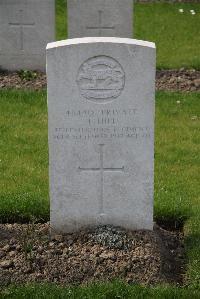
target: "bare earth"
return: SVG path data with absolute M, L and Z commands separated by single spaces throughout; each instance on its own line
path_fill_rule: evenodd
M 151 285 L 164 282 L 179 285 L 183 283 L 184 263 L 184 258 L 183 235 L 179 232 L 167 231 L 155 225 L 154 232 L 146 231 L 127 231 L 117 227 L 105 226 L 64 236 L 56 235 L 54 240 L 50 240 L 49 235 L 49 223 L 46 224 L 0 224 L 0 286 L 4 286 L 12 283 L 35 282 L 56 282 L 62 284 L 70 283 L 82 284 L 93 281 L 100 280 L 123 279 L 129 283 L 139 283 Z
M 156 90 L 175 91 L 181 91 L 185 92 L 200 91 L 200 71 L 180 69 L 181 70 L 158 70 L 156 77 Z M 42 73 L 34 72 L 34 78 L 28 78 L 18 75 L 20 74 L 15 72 L 13 73 L 0 73 L 0 89 L 7 88 L 25 89 L 38 90 L 46 88 L 46 75 Z

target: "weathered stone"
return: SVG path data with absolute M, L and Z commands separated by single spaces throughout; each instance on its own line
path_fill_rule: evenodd
M 154 131 L 154 95 L 155 73 L 155 47 L 153 43 L 128 39 L 93 37 L 77 39 L 48 44 L 47 51 L 48 96 L 49 131 L 51 222 L 52 232 L 63 233 L 76 231 L 84 227 L 109 224 L 132 229 L 152 229 L 153 225 Z
M 11 251 L 10 253 L 9 251 L 9 256 L 12 257 L 13 257 L 17 254 L 16 253 L 15 251 Z
M 41 254 L 42 252 L 43 254 L 44 248 L 41 246 L 40 246 L 37 248 L 37 252 Z
M 6 255 L 5 251 L 1 250 L 0 251 L 0 259 L 1 259 Z
M 0 263 L 0 267 L 4 269 L 8 269 L 11 268 L 14 264 L 12 260 L 5 260 L 1 262 Z
M 46 62 L 45 57 L 45 49 L 48 42 L 55 40 L 55 0 L 2 0 L 0 2 L 0 69 L 15 70 L 23 69 L 38 70 L 44 71 Z
M 68 0 L 68 37 L 71 38 L 77 37 L 104 36 L 109 36 L 124 37 L 133 38 L 133 0 Z
M 199 87 L 200 85 L 200 79 L 195 79 L 194 82 L 195 87 Z
M 11 248 L 9 244 L 6 244 L 2 249 L 3 251 L 8 252 Z
M 56 241 L 61 242 L 62 242 L 63 238 L 63 236 L 61 235 L 55 235 L 54 238 Z

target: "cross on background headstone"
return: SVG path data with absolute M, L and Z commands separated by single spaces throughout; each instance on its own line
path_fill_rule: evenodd
M 101 36 L 102 34 L 102 30 L 113 30 L 116 28 L 113 26 L 104 26 L 103 23 L 102 14 L 103 16 L 103 11 L 99 10 L 98 13 L 98 25 L 94 26 L 87 26 L 86 29 L 93 30 L 97 30 L 98 28 L 98 36 Z
M 30 70 L 39 70 L 45 72 L 46 66 L 45 50 L 47 43 L 55 40 L 55 0 L 0 0 L 0 68 L 10 71 L 15 71 L 23 69 Z
M 104 172 L 122 172 L 124 171 L 124 167 L 118 168 L 110 168 L 104 167 L 104 154 L 103 147 L 104 149 L 104 144 L 99 144 L 100 151 L 99 149 L 100 157 L 100 167 L 94 168 L 85 168 L 79 167 L 79 170 L 82 171 L 91 171 L 100 172 L 100 184 L 101 184 L 100 188 L 99 205 L 99 213 L 100 215 L 104 214 L 104 204 L 103 200 L 104 196 Z
M 67 14 L 68 24 L 67 28 L 68 32 L 68 38 L 89 37 L 108 36 L 129 38 L 133 38 L 133 0 L 67 0 Z
M 23 9 L 19 10 L 19 22 L 10 22 L 9 25 L 12 26 L 16 26 L 18 27 L 19 25 L 20 33 L 20 50 L 23 51 L 24 49 L 24 27 L 29 26 L 33 26 L 36 24 L 34 23 L 30 23 L 26 22 L 28 23 L 23 22 L 23 10 L 21 10 Z

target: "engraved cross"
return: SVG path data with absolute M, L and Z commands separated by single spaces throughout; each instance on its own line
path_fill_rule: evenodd
M 102 18 L 103 12 L 104 11 L 99 10 L 98 13 L 98 25 L 96 26 L 87 26 L 86 29 L 97 30 L 98 28 L 98 35 L 101 36 L 102 34 L 102 30 L 113 30 L 116 28 L 113 26 L 105 26 L 104 27 Z
M 27 23 L 23 22 L 23 10 L 19 10 L 19 22 L 17 22 L 9 23 L 10 26 L 16 26 L 18 27 L 19 25 L 20 33 L 20 50 L 24 50 L 24 27 L 29 26 L 33 26 L 36 24 L 34 23 Z
M 104 214 L 104 204 L 103 200 L 104 194 L 104 172 L 124 172 L 124 166 L 120 168 L 110 168 L 104 167 L 104 144 L 99 144 L 100 150 L 100 167 L 94 168 L 85 168 L 79 167 L 79 170 L 82 171 L 89 171 L 100 172 L 100 187 L 99 204 L 99 214 L 102 215 Z

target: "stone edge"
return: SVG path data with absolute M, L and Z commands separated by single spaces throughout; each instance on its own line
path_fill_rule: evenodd
M 64 40 L 59 41 L 55 42 L 48 43 L 46 49 L 47 50 L 59 47 L 64 47 L 64 46 L 80 44 L 100 43 L 110 43 L 123 44 L 134 45 L 152 48 L 156 48 L 156 47 L 155 43 L 141 40 L 127 38 L 111 37 L 84 37 L 82 38 L 76 38 Z

